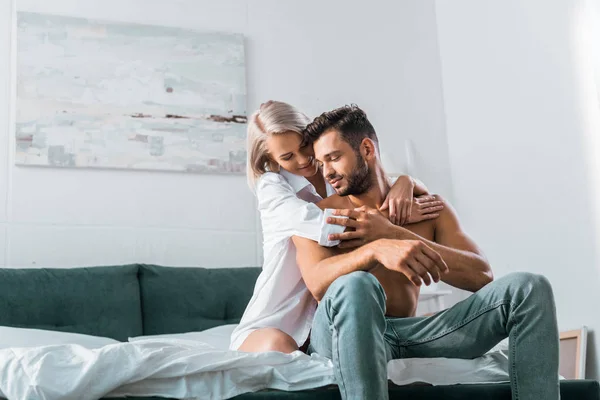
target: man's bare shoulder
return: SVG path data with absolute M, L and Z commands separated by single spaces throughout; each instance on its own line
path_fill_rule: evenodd
M 434 197 L 436 201 L 441 201 L 444 208 L 439 213 L 441 218 L 441 222 L 443 222 L 448 219 L 456 219 L 456 212 L 450 203 L 447 199 L 438 194 L 436 194 L 432 196 Z M 433 221 L 440 221 L 440 218 L 438 218 Z
M 448 200 L 439 195 L 434 195 L 437 201 L 442 201 L 444 208 L 443 210 L 439 212 L 439 217 L 431 221 L 435 224 L 436 240 L 439 233 L 445 232 L 456 232 L 461 230 L 459 221 L 458 216 L 455 210 Z M 438 242 L 437 240 L 434 241 Z
M 437 218 L 425 220 L 417 223 L 412 223 L 402 227 L 416 234 L 425 239 L 438 242 L 438 234 L 451 227 L 455 219 L 453 210 L 447 200 L 438 195 L 433 195 L 437 201 L 441 201 L 444 206 L 444 209 L 438 212 L 438 216 Z
M 348 208 L 348 198 L 344 197 L 335 194 L 328 197 L 315 204 L 321 209 L 332 208 Z

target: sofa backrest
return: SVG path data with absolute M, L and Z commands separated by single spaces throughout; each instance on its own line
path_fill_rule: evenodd
M 138 276 L 139 267 L 135 265 L 114 267 L 98 267 L 63 269 L 0 269 L 0 325 L 5 326 L 32 328 L 71 332 L 108 337 L 125 342 L 129 336 L 137 336 L 143 333 L 142 325 L 141 304 Z
M 151 265 L 140 265 L 140 274 L 139 279 L 141 292 L 143 328 L 144 335 L 151 335 L 205 330 L 219 325 L 238 323 L 252 295 L 254 286 L 261 269 L 256 267 L 212 269 L 191 267 L 166 267 Z
M 256 267 L 214 269 L 182 267 L 167 267 L 139 264 L 120 266 L 54 269 L 22 269 L 0 268 L 0 326 L 32 328 L 79 333 L 108 337 L 122 341 L 134 336 L 198 331 L 225 324 L 238 323 L 252 294 L 255 283 L 261 269 Z

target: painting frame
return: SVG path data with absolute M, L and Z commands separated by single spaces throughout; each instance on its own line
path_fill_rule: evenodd
M 578 329 L 561 332 L 559 336 L 560 348 L 560 361 L 561 375 L 574 379 L 585 379 L 586 365 L 587 337 L 587 333 L 588 331 L 586 326 L 583 326 Z M 572 342 L 570 347 L 565 346 L 568 342 Z M 573 346 L 575 350 L 574 355 L 572 350 Z
M 13 122 L 15 142 L 14 164 L 18 166 L 90 169 L 106 169 L 244 175 L 246 164 L 247 89 L 246 84 L 245 39 L 241 33 L 217 32 L 19 11 L 17 15 L 16 66 L 16 95 Z M 98 46 L 80 55 L 79 49 L 94 45 Z

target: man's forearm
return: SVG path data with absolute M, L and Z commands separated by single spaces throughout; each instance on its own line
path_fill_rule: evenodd
M 478 290 L 493 280 L 491 268 L 486 259 L 478 254 L 468 251 L 453 248 L 436 243 L 426 239 L 402 227 L 394 227 L 394 233 L 392 238 L 400 240 L 419 240 L 425 243 L 438 253 L 449 267 L 449 272 L 441 277 L 443 281 L 455 287 L 473 292 Z
M 310 283 L 307 282 L 309 289 L 317 301 L 320 301 L 325 294 L 328 288 L 338 277 L 357 271 L 368 271 L 377 265 L 371 246 L 367 244 L 349 253 L 342 254 L 327 258 L 319 262 L 311 271 Z

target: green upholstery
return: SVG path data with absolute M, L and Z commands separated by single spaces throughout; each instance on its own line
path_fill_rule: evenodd
M 252 295 L 254 284 L 260 272 L 260 268 L 232 268 L 228 269 L 178 268 L 149 265 L 140 265 L 140 286 L 142 299 L 143 330 L 145 335 L 199 331 L 226 324 L 239 323 L 245 308 Z
M 404 400 L 408 399 L 431 400 L 477 400 L 481 399 L 490 400 L 512 400 L 510 387 L 508 383 L 500 384 L 484 384 L 441 386 L 416 385 L 400 386 L 392 385 L 389 390 L 390 400 Z M 244 394 L 233 398 L 235 400 L 274 400 L 278 399 L 287 400 L 341 400 L 340 391 L 335 387 L 330 387 L 294 392 L 288 392 L 272 390 Z M 561 382 L 561 400 L 600 400 L 600 386 L 597 381 L 589 380 L 570 380 Z M 167 400 L 166 398 L 152 397 L 136 398 L 130 400 Z
M 137 264 L 117 267 L 97 267 L 66 269 L 0 269 L 0 325 L 5 326 L 33 328 L 80 333 L 108 337 L 125 342 L 129 336 L 137 336 L 143 334 Z
M 502 384 L 483 384 L 440 386 L 419 385 L 401 386 L 392 385 L 389 390 L 390 400 L 418 399 L 423 400 L 472 400 L 476 399 L 495 400 L 512 400 L 510 387 L 508 383 Z M 335 386 L 319 389 L 309 390 L 298 392 L 266 391 L 245 394 L 233 398 L 237 400 L 279 399 L 292 400 L 341 400 L 340 391 Z M 600 400 L 600 387 L 598 381 L 588 380 L 572 380 L 560 382 L 561 400 Z

